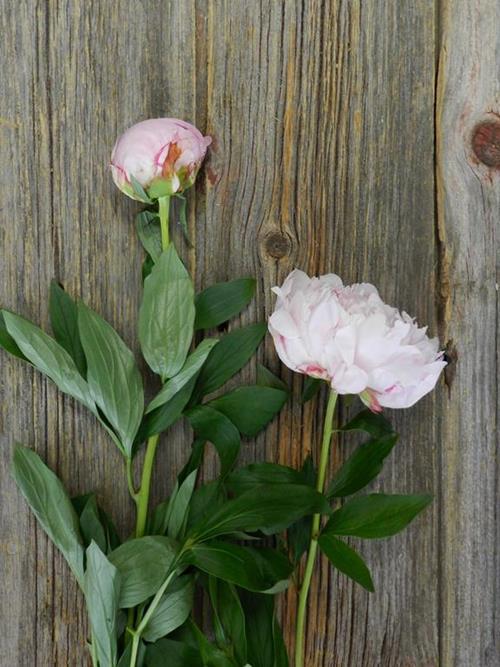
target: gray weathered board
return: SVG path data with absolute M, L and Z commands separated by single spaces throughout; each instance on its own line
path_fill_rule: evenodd
M 455 667 L 499 666 L 498 460 L 496 455 L 498 292 L 496 282 L 500 204 L 500 3 L 492 0 L 0 0 L 0 303 L 47 326 L 48 281 L 54 277 L 111 321 L 135 349 L 142 255 L 131 225 L 136 206 L 115 190 L 106 165 L 117 134 L 139 119 L 165 115 L 189 119 L 215 138 L 203 173 L 189 198 L 192 251 L 176 236 L 183 255 L 195 273 L 197 287 L 250 273 L 259 279 L 256 300 L 240 319 L 245 323 L 267 316 L 274 302 L 270 289 L 295 265 L 311 272 L 337 271 L 347 282 L 366 280 L 378 285 L 384 298 L 418 317 L 446 346 L 452 363 L 436 391 L 410 410 L 391 414 L 402 436 L 376 489 L 434 492 L 436 502 L 408 531 L 390 540 L 360 546 L 374 573 L 377 592 L 371 596 L 323 564 L 311 594 L 306 664 L 310 667 Z M 82 598 L 65 564 L 36 523 L 8 474 L 15 440 L 35 448 L 75 494 L 93 488 L 127 535 L 133 516 L 118 451 L 92 417 L 27 366 L 2 354 L 0 382 L 1 481 L 0 568 L 0 666 L 59 667 L 86 664 L 86 621 Z M 296 465 L 317 448 L 322 406 L 316 400 L 303 408 L 296 397 L 266 432 L 244 447 L 245 461 L 268 459 Z M 186 455 L 189 432 L 186 426 L 163 438 L 155 482 L 155 498 L 166 496 Z M 268 340 L 259 356 L 299 392 L 302 381 L 280 366 Z M 295 596 L 292 590 L 280 605 L 289 645 Z M 336 445 L 335 464 L 345 455 L 345 444 Z M 208 457 L 204 475 L 210 476 L 215 459 Z M 255 371 L 253 362 L 243 376 L 249 379 Z

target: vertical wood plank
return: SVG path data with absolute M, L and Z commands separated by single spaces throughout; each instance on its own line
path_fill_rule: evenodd
M 498 451 L 498 296 L 500 177 L 500 36 L 499 31 L 500 5 L 494 0 L 448 2 L 443 0 L 441 7 L 442 44 L 439 71 L 437 106 L 439 276 L 441 335 L 447 342 L 454 362 L 447 375 L 447 392 L 441 395 L 441 458 L 443 486 L 440 523 L 441 605 L 441 660 L 443 665 L 494 667 L 500 663 L 500 640 L 498 628 L 499 596 Z
M 200 284 L 248 273 L 258 276 L 261 285 L 255 305 L 243 318 L 244 322 L 269 313 L 274 301 L 270 289 L 295 266 L 314 272 L 336 271 L 348 282 L 367 279 L 379 285 L 384 298 L 415 314 L 436 332 L 435 290 L 437 254 L 434 217 L 434 140 L 435 16 L 433 3 L 322 2 L 312 0 L 282 3 L 212 2 L 198 4 L 206 17 L 207 66 L 207 128 L 216 138 L 208 163 L 205 224 L 197 227 L 197 268 Z M 332 571 L 324 561 L 312 592 L 306 665 L 313 667 L 339 665 L 430 665 L 438 662 L 437 505 L 408 532 L 389 541 L 361 546 L 373 569 L 378 591 L 372 598 Z M 388 491 L 430 491 L 439 489 L 434 401 L 431 396 L 408 414 L 393 414 L 403 437 L 399 452 L 394 455 L 379 485 Z M 320 440 L 322 411 L 313 404 L 303 408 L 296 398 L 273 426 L 245 451 L 248 459 L 264 457 L 298 466 Z M 289 646 L 293 645 L 294 590 L 289 592 L 282 610 Z M 280 369 L 269 341 L 264 359 L 276 370 Z M 281 367 L 281 373 L 298 394 L 301 382 Z M 337 466 L 347 450 L 339 446 Z

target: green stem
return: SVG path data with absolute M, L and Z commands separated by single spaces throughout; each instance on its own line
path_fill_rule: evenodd
M 152 471 L 156 450 L 159 439 L 159 434 L 150 437 L 147 442 L 146 450 L 143 467 L 140 488 L 136 495 L 137 513 L 135 537 L 142 537 L 145 532 L 147 519 Z
M 170 242 L 169 237 L 169 218 L 170 200 L 170 196 L 167 195 L 159 198 L 159 212 L 161 232 L 161 237 L 163 251 L 167 248 Z
M 152 615 L 160 602 L 162 597 L 171 581 L 175 575 L 175 569 L 173 569 L 155 595 L 140 623 L 135 631 L 133 631 L 133 636 L 131 654 L 130 667 L 136 667 L 140 640 L 143 632 L 147 625 Z
M 317 554 L 321 515 L 313 514 L 310 543 L 305 568 L 303 580 L 299 595 L 296 622 L 295 667 L 304 667 L 304 638 L 306 619 L 308 595 Z M 337 393 L 331 389 L 328 401 L 325 417 L 321 450 L 316 487 L 318 492 L 323 493 L 329 457 L 330 447 L 333 430 L 333 422 L 337 397 Z

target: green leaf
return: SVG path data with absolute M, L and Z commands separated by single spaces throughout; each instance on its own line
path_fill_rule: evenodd
M 130 182 L 132 189 L 140 201 L 147 203 L 152 203 L 152 201 L 140 183 L 134 175 L 130 175 Z
M 211 575 L 252 591 L 267 591 L 271 589 L 277 584 L 287 580 L 291 573 L 292 567 L 285 555 L 272 549 L 245 547 L 222 541 L 214 540 L 205 544 L 194 544 L 184 557 L 184 561 Z
M 239 665 L 247 665 L 247 643 L 245 627 L 245 618 L 239 597 L 233 585 L 210 575 L 209 580 L 209 593 L 213 611 L 213 623 L 216 640 L 220 648 L 235 657 Z
M 190 621 L 190 626 L 195 636 L 198 645 L 203 667 L 241 667 L 228 656 L 223 653 L 220 649 L 212 644 L 192 621 Z
M 189 510 L 189 506 L 196 481 L 197 474 L 197 470 L 193 470 L 180 485 L 173 495 L 169 504 L 169 512 L 167 528 L 168 536 L 173 539 L 177 539 L 182 534 L 187 518 Z
M 218 480 L 214 480 L 198 487 L 194 492 L 191 500 L 187 526 L 190 529 L 203 521 L 206 517 L 210 515 L 224 504 L 225 500 L 222 487 Z
M 223 414 L 208 406 L 198 406 L 186 413 L 197 439 L 209 441 L 215 446 L 221 462 L 221 477 L 225 477 L 234 464 L 238 456 L 240 448 L 240 435 L 235 425 Z
M 165 667 L 166 664 L 169 667 L 204 667 L 202 659 L 198 650 L 182 642 L 169 639 L 162 639 L 153 644 L 149 645 L 147 649 L 146 662 L 146 667 Z M 128 661 L 126 667 L 130 666 Z
M 252 667 L 288 667 L 288 659 L 286 655 L 280 630 L 275 617 L 273 596 L 254 593 L 250 594 L 245 591 L 241 591 L 240 596 L 245 615 L 246 621 L 248 652 L 247 660 Z
M 168 402 L 153 410 L 149 414 L 145 415 L 136 438 L 136 445 L 140 444 L 152 435 L 163 432 L 176 422 L 180 417 L 192 394 L 196 378 L 194 376 L 186 385 L 171 398 Z M 133 452 L 134 456 L 138 448 L 135 447 Z
M 99 548 L 93 541 L 86 551 L 86 559 L 87 567 L 84 578 L 84 584 L 85 596 L 92 634 L 92 639 L 95 644 L 96 653 L 100 666 L 114 666 L 117 662 L 117 631 L 118 603 L 120 592 L 120 576 L 117 569 L 113 566 Z
M 220 387 L 243 367 L 252 356 L 265 335 L 267 328 L 266 323 L 259 323 L 235 330 L 221 338 L 217 347 L 213 349 L 200 373 L 194 393 L 197 397 L 211 393 Z
M 86 545 L 90 545 L 93 541 L 101 551 L 107 553 L 107 537 L 105 529 L 102 524 L 95 496 L 91 493 L 80 515 L 80 528 Z
M 16 343 L 14 339 L 8 332 L 4 318 L 4 311 L 0 311 L 0 346 L 4 349 L 10 354 L 14 356 L 23 360 L 28 361 L 28 360 L 22 352 Z
M 253 278 L 243 278 L 226 282 L 218 283 L 204 290 L 195 299 L 196 310 L 195 329 L 210 329 L 216 327 L 230 319 L 239 313 L 251 300 L 255 292 L 256 282 Z
M 364 561 L 355 550 L 339 539 L 332 534 L 327 533 L 323 533 L 318 540 L 321 550 L 328 558 L 334 567 L 369 591 L 373 593 L 374 587 L 370 572 Z
M 134 440 L 141 422 L 144 406 L 144 396 L 141 376 L 132 353 L 112 327 L 93 311 L 80 302 L 78 308 L 78 319 L 80 334 L 88 365 L 88 383 L 94 400 L 116 432 L 126 454 L 130 456 Z
M 348 535 L 366 538 L 381 538 L 391 536 L 402 530 L 433 500 L 431 495 L 397 495 L 371 494 L 366 496 L 357 497 L 347 502 L 338 510 L 334 512 L 324 529 L 323 534 L 342 535 Z
M 175 556 L 175 550 L 173 544 L 168 538 L 157 536 L 146 536 L 129 540 L 109 554 L 108 558 L 118 570 L 122 578 L 122 584 L 119 604 L 120 608 L 134 607 L 156 593 L 164 581 Z
M 71 502 L 80 520 L 80 527 L 84 540 L 85 547 L 89 546 L 92 540 L 96 541 L 100 547 L 104 537 L 104 542 L 105 546 L 102 550 L 107 553 L 117 548 L 120 544 L 120 540 L 113 522 L 103 509 L 98 506 L 95 495 L 96 494 L 91 493 L 71 498 Z M 93 508 L 97 507 L 97 517 Z M 84 517 L 82 522 L 82 514 Z
M 298 564 L 303 554 L 307 551 L 310 541 L 312 526 L 312 516 L 305 516 L 290 526 L 287 532 L 287 542 L 293 556 L 293 561 L 296 566 Z M 317 476 L 311 456 L 309 455 L 305 460 L 300 473 L 303 478 L 303 483 L 315 488 Z
M 260 386 L 268 387 L 284 391 L 288 393 L 290 392 L 288 385 L 282 380 L 261 364 L 257 364 L 257 375 L 256 384 Z
M 81 343 L 78 325 L 78 309 L 76 304 L 73 300 L 57 282 L 53 280 L 50 287 L 49 308 L 49 312 L 51 324 L 55 339 L 68 353 L 75 363 L 82 377 L 86 378 L 86 361 L 84 351 Z
M 181 370 L 185 361 L 192 338 L 195 312 L 193 284 L 189 275 L 172 244 L 162 253 L 144 284 L 144 294 L 139 315 L 139 338 L 144 356 L 151 369 L 160 375 L 163 381 L 174 376 Z
M 228 501 L 221 507 L 210 514 L 207 519 L 203 521 L 192 529 L 191 534 L 192 539 L 198 541 L 207 540 L 217 536 L 238 531 L 252 532 L 260 530 L 273 529 L 276 525 L 284 526 L 288 525 L 305 515 L 317 513 L 330 514 L 330 509 L 325 497 L 306 485 L 281 484 L 274 486 L 268 486 L 260 485 L 233 500 Z
M 180 372 L 165 383 L 160 391 L 147 407 L 146 413 L 150 413 L 153 410 L 168 402 L 199 372 L 213 348 L 219 343 L 218 339 L 211 339 L 209 338 L 202 341 L 191 355 L 190 354 Z
M 301 402 L 305 403 L 312 399 L 318 392 L 321 387 L 323 381 L 321 379 L 312 377 L 307 375 L 304 380 L 302 396 L 301 397 Z
M 136 216 L 136 230 L 139 238 L 144 248 L 155 264 L 157 262 L 162 252 L 162 248 L 161 233 L 158 215 L 148 211 L 143 211 Z
M 44 530 L 61 552 L 68 563 L 79 584 L 83 587 L 83 544 L 79 529 L 78 517 L 68 496 L 61 482 L 51 470 L 45 465 L 37 454 L 29 449 L 17 444 L 14 452 L 13 467 L 13 476 L 19 488 Z
M 367 433 L 377 439 L 387 435 L 393 435 L 394 431 L 389 421 L 380 413 L 374 413 L 367 408 L 359 413 L 349 422 L 340 429 L 342 431 L 362 431 Z
M 142 634 L 143 638 L 147 641 L 154 642 L 181 626 L 188 618 L 192 607 L 193 599 L 194 585 L 193 578 L 189 576 L 183 576 L 176 579 L 171 586 L 169 586 L 149 620 Z
M 147 254 L 142 264 L 142 268 L 141 272 L 143 284 L 146 279 L 151 273 L 154 266 L 154 262 L 150 255 Z
M 251 491 L 256 485 L 305 484 L 304 474 L 302 472 L 286 466 L 272 463 L 257 463 L 238 468 L 230 473 L 226 481 L 226 487 L 234 494 L 239 495 L 247 491 Z
M 59 389 L 75 398 L 84 404 L 95 414 L 96 408 L 89 387 L 80 374 L 75 363 L 65 349 L 38 327 L 22 317 L 6 311 L 2 311 L 8 334 L 13 338 L 23 354 L 37 369 L 49 377 L 57 385 Z
M 267 387 L 255 386 L 240 387 L 209 402 L 209 406 L 226 415 L 235 425 L 242 434 L 250 437 L 254 436 L 268 424 L 282 408 L 287 399 L 287 392 Z
M 348 496 L 363 488 L 381 472 L 384 460 L 392 450 L 398 439 L 397 434 L 393 433 L 369 441 L 359 446 L 339 470 L 330 484 L 326 494 L 328 498 Z

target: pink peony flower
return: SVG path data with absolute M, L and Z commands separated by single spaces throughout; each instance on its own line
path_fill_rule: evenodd
M 382 407 L 403 408 L 411 406 L 433 389 L 442 370 L 446 364 L 440 351 L 437 339 L 428 339 L 425 328 L 419 328 L 413 318 L 384 303 L 373 285 L 365 283 L 344 286 L 341 279 L 334 274 L 310 278 L 302 271 L 294 270 L 286 279 L 282 286 L 273 288 L 278 297 L 275 309 L 269 320 L 269 327 L 279 358 L 292 370 L 327 381 L 340 394 L 357 394 L 373 411 L 380 411 Z
M 170 118 L 158 118 L 139 122 L 124 132 L 118 139 L 114 147 L 111 158 L 111 169 L 114 182 L 129 197 L 140 200 L 141 198 L 132 186 L 131 177 L 135 178 L 151 199 L 182 192 L 193 184 L 212 138 L 203 136 L 196 127 L 184 121 Z

